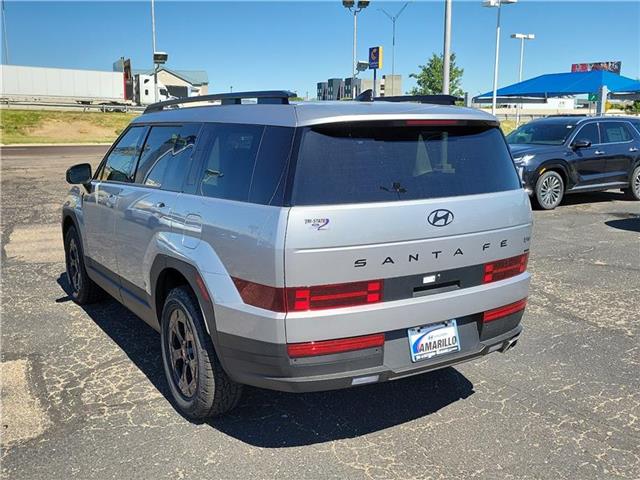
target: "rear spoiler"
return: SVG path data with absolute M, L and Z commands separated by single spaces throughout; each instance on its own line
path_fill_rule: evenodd
M 464 101 L 464 99 L 453 95 L 411 95 L 395 96 L 373 97 L 373 91 L 370 89 L 364 91 L 356 97 L 356 101 L 366 102 L 375 101 L 400 102 L 409 102 L 430 104 L 443 105 L 455 105 L 455 102 L 460 101 Z

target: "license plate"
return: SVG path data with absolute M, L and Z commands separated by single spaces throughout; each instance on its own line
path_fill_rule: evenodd
M 457 325 L 457 321 L 455 319 L 444 322 L 421 327 L 417 327 L 408 329 L 408 337 L 412 362 L 415 362 L 458 351 L 460 350 L 460 345 Z

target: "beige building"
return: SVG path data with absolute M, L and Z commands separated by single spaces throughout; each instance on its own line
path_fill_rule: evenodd
M 380 87 L 380 96 L 399 96 L 403 95 L 402 84 L 402 75 L 383 75 Z

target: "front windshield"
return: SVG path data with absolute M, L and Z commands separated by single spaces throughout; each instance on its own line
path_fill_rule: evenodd
M 513 145 L 518 144 L 531 144 L 554 145 L 560 145 L 564 143 L 574 129 L 575 124 L 571 124 L 556 122 L 531 122 L 520 127 L 512 132 L 506 137 L 508 143 Z

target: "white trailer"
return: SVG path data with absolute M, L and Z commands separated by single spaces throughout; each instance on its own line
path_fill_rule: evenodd
M 0 96 L 9 100 L 43 102 L 47 101 L 76 103 L 108 103 L 121 104 L 130 103 L 125 100 L 124 77 L 122 72 L 117 72 L 51 68 L 7 65 L 0 65 L 1 75 Z

